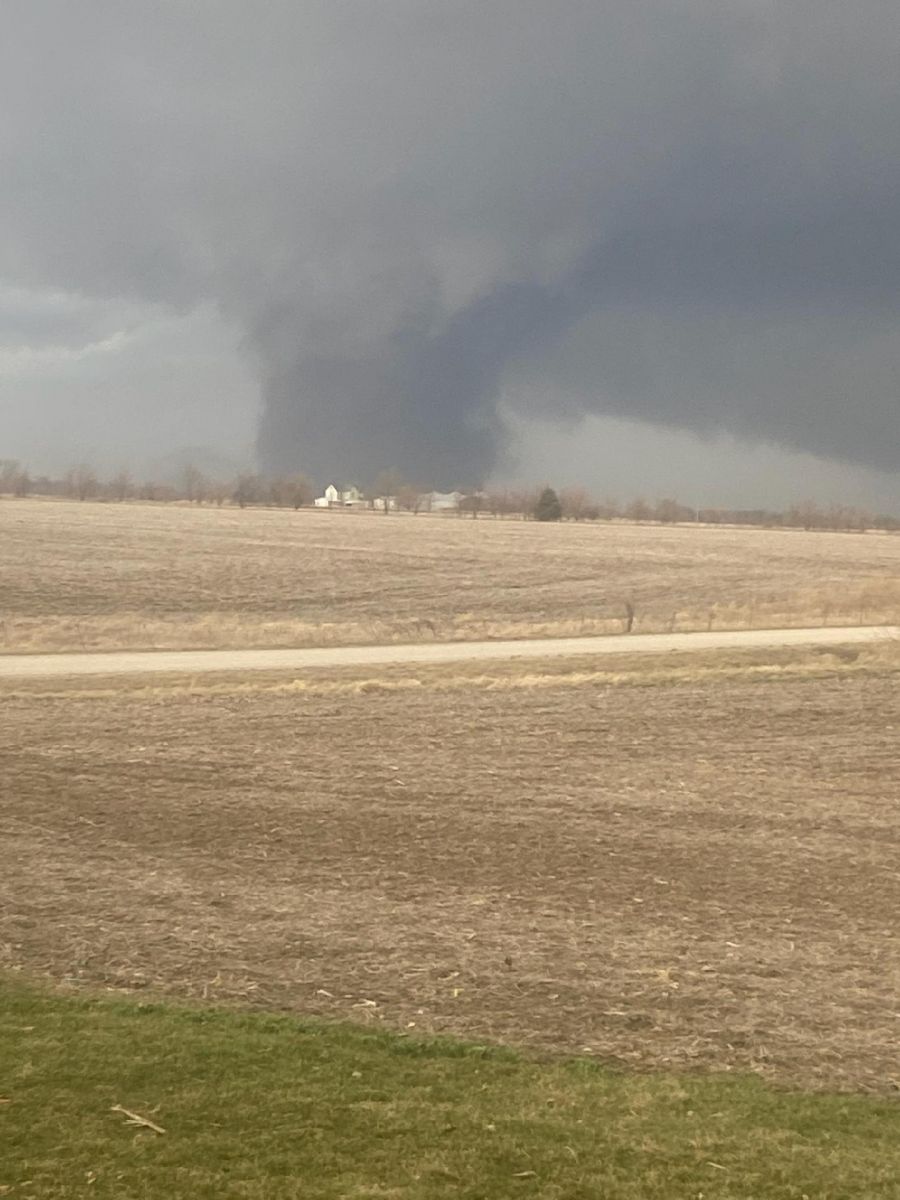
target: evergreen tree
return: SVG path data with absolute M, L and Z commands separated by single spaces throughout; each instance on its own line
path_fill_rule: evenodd
M 552 488 L 548 487 L 542 490 L 535 506 L 533 514 L 536 521 L 559 521 L 562 516 L 561 504 L 557 494 Z

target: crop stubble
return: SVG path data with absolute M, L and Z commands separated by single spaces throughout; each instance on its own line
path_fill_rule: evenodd
M 328 645 L 617 633 L 623 630 L 627 602 L 635 606 L 634 632 L 835 624 L 891 624 L 900 620 L 900 536 L 590 523 L 546 526 L 531 522 L 320 512 L 11 500 L 0 503 L 0 652 L 33 651 Z
M 788 1082 L 885 1090 L 896 1087 L 898 957 L 898 697 L 896 662 L 854 673 L 840 655 L 818 656 L 835 674 L 794 674 L 784 652 L 768 677 L 735 668 L 731 677 L 690 676 L 683 663 L 668 681 L 662 664 L 641 663 L 630 682 L 570 681 L 579 664 L 504 668 L 443 686 L 441 671 L 424 672 L 418 687 L 398 670 L 379 682 L 322 682 L 155 686 L 132 684 L 8 692 L 4 707 L 0 943 L 7 964 L 65 979 L 273 1006 L 387 1024 L 413 1033 L 439 1030 L 597 1055 L 637 1066 L 750 1067 Z

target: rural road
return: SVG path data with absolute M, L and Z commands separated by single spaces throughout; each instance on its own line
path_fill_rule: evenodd
M 573 638 L 280 649 L 203 650 L 16 655 L 0 655 L 0 678 L 36 678 L 89 675 L 228 672 L 301 669 L 355 666 L 433 664 L 492 659 L 537 658 L 586 655 L 599 656 L 628 653 L 839 645 L 870 642 L 900 637 L 900 627 L 872 626 L 603 636 Z

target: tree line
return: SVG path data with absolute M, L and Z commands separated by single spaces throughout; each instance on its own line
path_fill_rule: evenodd
M 872 513 L 858 507 L 803 501 L 784 509 L 739 509 L 709 506 L 696 508 L 669 497 L 651 501 L 641 497 L 622 503 L 610 498 L 597 500 L 583 487 L 552 488 L 548 487 L 475 488 L 460 496 L 457 515 L 475 518 L 595 521 L 672 524 L 699 523 L 813 530 L 900 530 L 900 516 Z M 217 479 L 191 463 L 185 466 L 174 481 L 138 480 L 126 469 L 104 478 L 88 464 L 77 464 L 60 476 L 33 475 L 17 460 L 0 458 L 0 495 L 9 497 L 54 496 L 82 501 L 179 503 L 240 507 L 274 507 L 298 510 L 312 505 L 317 491 L 311 479 L 302 472 L 273 476 L 247 471 L 227 480 Z M 399 472 L 393 470 L 379 474 L 370 493 L 373 501 L 384 514 L 398 511 L 416 514 L 427 510 L 430 492 L 405 480 Z
M 16 460 L 0 459 L 0 494 L 21 497 L 31 495 L 64 497 L 68 499 L 122 502 L 134 500 L 154 502 L 182 502 L 217 505 L 232 504 L 242 507 L 254 505 L 300 508 L 311 504 L 315 494 L 313 483 L 301 473 L 270 478 L 248 471 L 228 480 L 218 479 L 189 464 L 170 482 L 137 479 L 128 471 L 122 470 L 105 479 L 90 465 L 78 464 L 59 477 L 34 476 Z

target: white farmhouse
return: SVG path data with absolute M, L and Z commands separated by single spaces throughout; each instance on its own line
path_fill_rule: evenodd
M 324 494 L 320 497 L 315 498 L 314 503 L 315 506 L 325 508 L 338 506 L 340 502 L 340 494 L 337 488 L 333 484 L 329 484 L 324 490 Z
M 322 508 L 353 507 L 364 507 L 366 502 L 360 490 L 354 485 L 339 490 L 335 485 L 330 483 L 324 490 L 324 494 L 314 500 L 314 506 Z

